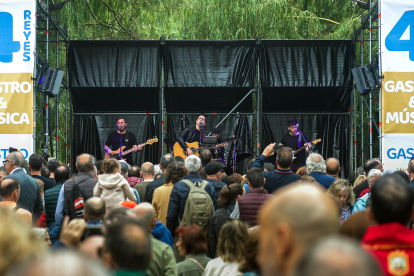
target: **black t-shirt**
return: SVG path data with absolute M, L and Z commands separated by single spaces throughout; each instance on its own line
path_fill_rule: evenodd
M 194 133 L 195 133 L 194 137 L 192 142 L 198 142 L 200 145 L 200 131 L 196 129 Z
M 118 150 L 120 147 L 120 134 L 116 131 L 114 131 L 109 134 L 107 139 L 105 143 L 106 146 L 110 147 L 114 151 Z M 121 138 L 122 146 L 126 146 L 126 147 L 123 151 L 130 149 L 131 149 L 133 145 L 138 145 L 137 140 L 134 134 L 130 132 L 126 131 L 128 132 L 125 134 L 121 134 Z M 133 165 L 132 157 L 132 153 L 128 154 L 123 157 L 125 158 L 127 163 L 131 165 Z
M 44 192 L 45 192 L 49 189 L 54 187 L 56 185 L 53 179 L 49 178 L 46 178 L 42 176 L 35 175 L 31 175 L 32 178 L 39 179 L 43 181 L 44 183 Z
M 284 136 L 283 136 L 280 142 L 282 144 L 286 146 L 290 147 L 294 150 L 305 145 L 305 143 L 309 141 L 306 135 L 302 133 L 303 137 L 301 137 L 301 143 L 302 144 L 298 145 L 299 140 L 299 136 L 300 134 L 293 136 L 289 134 L 288 134 Z M 298 153 L 295 157 L 296 157 L 293 162 L 291 166 L 291 170 L 295 172 L 301 167 L 305 166 L 306 164 L 306 150 L 304 149 Z

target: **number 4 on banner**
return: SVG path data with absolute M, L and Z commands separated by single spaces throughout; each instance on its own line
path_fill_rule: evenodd
M 414 10 L 406 11 L 393 28 L 388 35 L 385 40 L 385 47 L 390 51 L 408 51 L 410 60 L 414 62 Z M 406 28 L 410 28 L 410 40 L 402 40 L 400 39 L 404 33 L 408 29 Z

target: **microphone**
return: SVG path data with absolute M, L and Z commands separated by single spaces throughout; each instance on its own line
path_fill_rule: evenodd
M 238 125 L 239 117 L 239 112 L 237 112 L 237 114 L 236 125 Z
M 297 129 L 299 126 L 299 124 L 296 124 Z
M 120 131 L 122 127 L 122 125 L 119 125 L 118 128 Z

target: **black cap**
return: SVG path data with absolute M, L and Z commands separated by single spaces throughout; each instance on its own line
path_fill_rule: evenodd
M 221 132 L 219 128 L 214 128 L 210 131 L 213 133 L 215 133 L 220 134 Z
M 224 167 L 225 166 L 221 163 L 215 162 L 209 162 L 205 167 L 205 173 L 208 175 L 214 175 L 221 171 Z

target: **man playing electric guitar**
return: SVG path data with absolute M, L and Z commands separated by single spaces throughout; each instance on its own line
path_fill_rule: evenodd
M 108 154 L 112 156 L 114 151 L 118 150 L 123 146 L 127 147 L 122 151 L 125 151 L 134 147 L 137 147 L 136 152 L 142 149 L 142 145 L 138 145 L 136 137 L 133 133 L 126 131 L 127 124 L 124 118 L 119 118 L 117 121 L 117 126 L 118 130 L 110 133 L 105 143 L 104 149 Z M 133 165 L 132 154 L 124 155 L 124 158 L 128 164 Z M 112 145 L 112 149 L 108 148 Z
M 188 156 L 193 154 L 193 153 L 190 148 L 185 144 L 187 143 L 198 142 L 201 147 L 203 145 L 204 137 L 204 133 L 203 128 L 206 124 L 206 120 L 204 115 L 200 114 L 197 119 L 196 121 L 196 125 L 190 125 L 185 128 L 179 135 L 177 138 L 177 140 L 180 146 L 186 151 Z
M 296 119 L 290 119 L 287 126 L 289 134 L 283 136 L 281 140 L 279 145 L 284 145 L 289 147 L 294 150 L 303 146 L 307 144 L 308 146 L 303 150 L 299 151 L 296 155 L 294 160 L 291 166 L 291 171 L 295 172 L 301 167 L 306 166 L 306 160 L 307 154 L 312 147 L 312 145 L 305 134 L 301 133 L 297 131 L 298 125 Z

